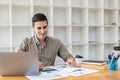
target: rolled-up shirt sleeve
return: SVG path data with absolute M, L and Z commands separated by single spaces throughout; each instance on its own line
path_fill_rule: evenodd
M 71 58 L 69 57 L 73 58 L 73 57 L 68 51 L 62 43 L 60 42 L 61 45 L 58 52 L 58 56 L 60 57 L 66 62 L 68 58 Z
M 24 40 L 20 41 L 16 47 L 15 52 L 26 52 L 27 51 L 27 47 L 25 41 L 26 43 L 26 39 L 22 39 Z

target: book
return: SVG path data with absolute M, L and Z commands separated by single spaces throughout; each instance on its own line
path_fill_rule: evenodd
M 105 60 L 84 60 L 80 63 L 85 64 L 91 64 L 98 65 L 102 65 L 107 64 L 107 61 Z

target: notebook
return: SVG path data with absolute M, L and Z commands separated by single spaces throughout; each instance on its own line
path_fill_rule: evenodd
M 29 52 L 0 52 L 0 75 L 5 75 L 9 76 L 10 75 L 15 75 L 13 76 L 18 75 L 38 75 L 39 73 L 39 69 L 37 55 L 33 53 Z
M 107 61 L 105 60 L 84 60 L 80 63 L 85 64 L 91 64 L 98 65 L 102 65 L 107 64 Z

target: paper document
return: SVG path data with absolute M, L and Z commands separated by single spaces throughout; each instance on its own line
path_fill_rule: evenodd
M 60 66 L 52 66 L 49 68 L 53 68 L 61 72 L 63 73 L 61 74 L 65 73 L 69 74 L 71 76 L 79 76 L 92 73 L 97 72 L 99 71 L 97 70 L 90 69 L 82 68 L 73 67 L 62 65 Z
M 31 80 L 48 80 L 60 78 L 71 76 L 79 76 L 92 73 L 97 72 L 99 71 L 97 70 L 95 70 L 83 68 L 72 67 L 63 65 L 59 65 L 61 66 L 51 66 L 43 69 L 45 70 L 41 71 L 39 75 L 37 76 L 25 76 Z

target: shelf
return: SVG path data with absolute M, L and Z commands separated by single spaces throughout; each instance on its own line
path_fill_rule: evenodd
M 117 12 L 116 10 L 104 10 L 104 25 L 108 25 L 117 24 L 117 14 L 116 16 Z
M 50 1 L 52 0 L 33 0 L 33 4 L 35 5 L 46 6 L 50 6 Z
M 75 28 L 79 28 L 82 27 L 80 28 L 84 27 L 88 27 L 84 25 L 74 24 L 72 24 L 72 27 Z
M 99 45 L 104 43 L 100 42 L 90 41 L 89 42 L 88 41 L 89 45 Z
M 88 54 L 88 46 L 86 45 L 77 46 L 79 45 L 73 45 L 72 48 L 72 55 L 75 57 L 77 55 L 83 56 L 84 59 L 87 59 L 88 58 L 87 54 L 88 56 L 87 52 Z
M 99 28 L 104 26 L 101 25 L 90 25 L 87 27 L 92 28 Z
M 3 47 L 1 48 L 0 46 L 0 52 L 10 52 L 10 47 Z
M 70 31 L 70 28 L 62 27 L 54 27 L 54 37 L 60 39 L 62 43 L 70 43 L 70 33 L 69 35 Z
M 72 7 L 87 7 L 87 0 L 71 0 L 72 5 L 71 3 Z
M 87 25 L 87 15 L 86 17 L 87 13 L 87 9 L 84 9 L 72 8 L 72 25 Z
M 118 6 L 117 2 L 118 4 L 117 0 L 103 0 L 104 2 L 104 8 L 108 9 L 112 9 L 117 8 L 117 4 Z
M 0 5 L 9 5 L 9 0 L 0 0 Z
M 103 4 L 102 0 L 88 0 L 88 7 L 91 8 L 102 8 L 103 7 L 102 2 Z
M 110 28 L 114 27 L 113 28 L 117 27 L 117 25 L 104 25 L 104 27 L 112 27 Z
M 68 15 L 69 11 L 65 8 L 66 9 L 62 8 L 54 8 L 53 12 L 54 10 L 53 14 L 54 16 L 53 17 L 53 21 L 55 24 L 56 25 L 68 25 L 68 18 L 69 20 Z
M 0 24 L 0 27 L 8 27 L 10 25 L 8 24 Z
M 104 42 L 104 44 L 117 44 L 119 42 Z
M 87 38 L 88 34 L 87 36 L 88 28 L 80 27 L 73 27 L 72 30 L 72 43 L 87 43 Z M 84 35 L 84 36 L 83 37 L 83 35 Z
M 32 24 L 27 25 L 29 24 L 12 24 L 12 27 L 27 27 L 25 26 L 30 27 L 31 25 Z M 31 28 L 32 28 L 32 27 L 31 26 Z
M 10 14 L 9 10 L 9 6 L 5 6 L 1 5 L 3 6 L 0 5 L 0 25 L 9 25 L 10 21 L 9 17 L 10 19 L 10 15 L 8 14 Z
M 30 37 L 31 33 L 31 27 L 19 27 L 15 26 L 17 27 L 13 27 L 12 32 L 12 42 L 13 40 L 12 44 L 14 48 L 18 43 L 19 42 L 21 42 L 19 41 L 26 37 Z M 23 32 L 24 32 L 24 33 L 23 34 Z M 17 35 L 16 36 L 16 34 L 17 34 Z
M 92 9 L 93 10 L 89 9 L 89 15 L 88 13 L 89 19 L 88 17 L 89 21 L 89 25 L 97 25 L 95 26 L 99 25 L 98 26 L 103 24 L 104 23 L 100 20 L 103 20 L 103 10 L 99 9 L 94 9 L 96 10 Z
M 8 27 L 1 27 L 0 25 L 0 39 L 1 37 L 0 42 L 0 46 L 10 46 L 10 28 Z
M 70 26 L 68 25 L 54 25 L 52 26 L 59 27 L 66 27 L 66 28 Z
M 103 52 L 102 47 L 104 45 L 100 44 L 98 45 L 94 44 L 96 45 L 89 45 L 89 49 L 88 52 L 89 50 L 88 59 L 93 60 L 102 60 L 102 54 L 100 53 L 103 53 L 102 50 Z
M 118 26 L 120 26 L 120 9 L 118 12 Z
M 10 3 L 14 6 L 29 6 L 30 8 L 31 4 L 31 1 L 29 0 L 11 0 L 12 2 Z
M 118 0 L 118 5 L 118 9 L 120 9 L 120 5 L 119 4 L 120 4 L 120 0 Z
M 105 27 L 104 30 L 104 42 L 108 42 L 112 43 L 113 42 L 117 42 L 117 28 L 111 27 Z
M 89 38 L 89 43 L 101 43 L 103 38 L 102 39 L 103 33 L 103 29 L 100 27 L 90 27 L 88 33 L 89 31 L 89 36 L 88 34 Z
M 57 6 L 61 7 L 64 6 L 68 6 L 69 0 L 53 0 L 53 6 Z
M 20 4 L 24 4 L 24 5 L 32 3 L 29 1 L 31 0 L 10 0 L 13 2 L 11 3 Z
M 31 24 L 31 19 L 30 8 L 29 7 L 19 6 L 12 6 L 12 24 L 15 25 L 21 25 L 22 24 L 27 25 Z M 18 15 L 19 15 L 19 16 L 18 17 Z
M 12 6 L 24 7 L 30 7 L 31 5 L 32 4 L 28 4 L 18 3 L 12 3 Z
M 77 41 L 75 42 L 76 41 L 72 42 L 72 45 L 75 46 L 87 45 L 88 45 L 88 43 L 78 42 Z

